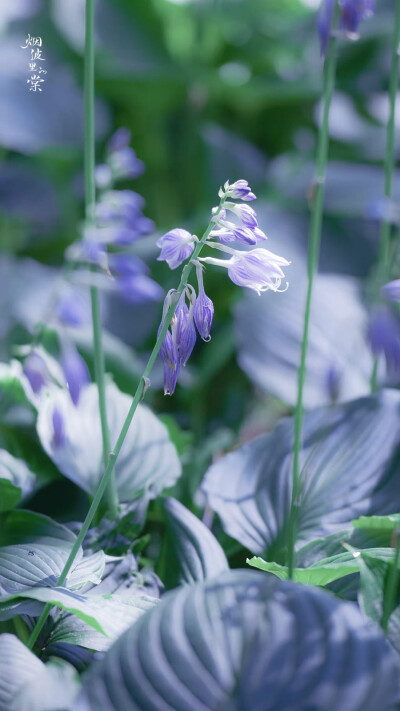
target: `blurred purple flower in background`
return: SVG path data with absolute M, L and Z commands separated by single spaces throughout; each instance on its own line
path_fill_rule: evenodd
M 82 388 L 90 382 L 90 375 L 85 361 L 72 343 L 68 343 L 63 346 L 61 359 L 61 363 L 73 404 L 78 405 L 80 395 Z
M 387 283 L 381 288 L 381 292 L 384 297 L 390 301 L 396 302 L 400 302 L 400 278 Z
M 374 308 L 370 316 L 368 327 L 368 336 L 372 350 L 375 356 L 383 355 L 386 361 L 389 376 L 400 373 L 400 319 L 390 306 L 385 305 L 381 305 Z
M 356 38 L 359 26 L 362 20 L 367 19 L 373 15 L 375 8 L 375 0 L 338 0 L 339 8 L 339 29 L 351 37 Z M 323 0 L 317 18 L 317 28 L 319 36 L 322 56 L 326 55 L 328 44 L 332 29 L 334 10 L 336 0 Z
M 45 386 L 49 379 L 49 374 L 47 366 L 43 358 L 34 350 L 32 350 L 25 360 L 23 370 L 29 382 L 33 392 L 37 395 L 41 390 L 44 385 Z
M 65 426 L 64 419 L 59 407 L 55 406 L 52 413 L 53 438 L 53 442 L 54 446 L 58 448 L 63 446 L 65 439 Z
M 109 265 L 111 273 L 116 277 L 116 285 L 117 293 L 126 301 L 136 304 L 141 304 L 150 301 L 160 301 L 164 293 L 162 287 L 156 282 L 148 276 L 150 270 L 145 263 L 139 258 L 132 254 L 114 254 L 109 256 Z

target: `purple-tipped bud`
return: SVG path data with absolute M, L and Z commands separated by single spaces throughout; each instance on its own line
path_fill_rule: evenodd
M 375 0 L 339 0 L 339 6 L 340 10 L 339 17 L 339 29 L 353 36 L 357 35 L 360 22 L 372 16 L 375 9 Z M 317 28 L 319 36 L 322 56 L 326 56 L 329 40 L 331 35 L 333 18 L 334 12 L 335 0 L 323 0 L 318 16 L 317 23 Z
M 186 304 L 186 289 L 182 295 L 178 303 L 171 328 L 179 357 L 179 363 L 185 367 L 196 343 L 196 332 L 193 319 L 193 309 L 196 297 L 190 294 L 190 308 Z
M 194 320 L 198 331 L 202 340 L 207 341 L 211 339 L 210 333 L 214 314 L 214 306 L 212 300 L 205 294 L 203 281 L 202 266 L 196 268 L 199 291 L 193 310 Z
M 251 206 L 244 204 L 225 203 L 227 209 L 234 213 L 241 221 L 244 226 L 254 230 L 258 226 L 257 218 L 255 210 Z
M 34 393 L 38 394 L 42 388 L 48 382 L 49 376 L 48 369 L 44 360 L 36 351 L 32 351 L 25 360 L 23 369 L 26 376 Z
M 72 344 L 69 344 L 63 348 L 61 363 L 68 386 L 71 398 L 74 404 L 78 404 L 81 391 L 90 381 L 90 375 L 86 363 Z
M 53 443 L 55 447 L 59 448 L 63 446 L 65 442 L 65 425 L 63 416 L 59 408 L 56 405 L 53 410 L 52 416 L 53 436 Z
M 390 282 L 385 285 L 381 288 L 381 293 L 387 300 L 395 302 L 400 302 L 400 279 L 398 279 Z
M 157 244 L 161 251 L 157 261 L 166 261 L 171 269 L 175 269 L 192 254 L 194 247 L 194 242 L 196 238 L 184 229 L 177 228 L 168 232 L 158 239 Z
M 164 395 L 173 395 L 175 391 L 176 384 L 178 379 L 180 368 L 179 363 L 176 368 L 171 368 L 168 364 L 164 363 Z
M 257 198 L 256 197 L 249 186 L 247 180 L 236 180 L 233 184 L 229 184 L 229 181 L 226 182 L 224 186 L 225 195 L 236 199 L 240 199 L 244 201 L 251 201 Z

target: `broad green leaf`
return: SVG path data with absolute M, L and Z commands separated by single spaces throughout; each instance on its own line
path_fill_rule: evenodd
M 78 675 L 73 667 L 69 664 L 54 661 L 44 665 L 16 636 L 9 634 L 1 634 L 0 639 L 0 711 L 64 711 L 72 706 L 80 685 Z
M 185 586 L 167 594 L 158 606 L 144 615 L 120 637 L 102 659 L 93 667 L 84 680 L 82 706 L 87 711 L 162 711 L 215 711 L 219 709 L 302 711 L 306 709 L 360 711 L 394 711 L 398 692 L 398 671 L 396 659 L 378 627 L 366 621 L 355 604 L 340 601 L 324 591 L 264 575 L 257 571 L 236 570 L 225 572 L 212 580 Z
M 397 511 L 400 494 L 400 481 L 393 461 L 400 439 L 400 394 L 393 390 L 384 390 L 379 395 L 353 401 L 344 405 L 314 410 L 306 414 L 304 419 L 303 442 L 300 459 L 302 490 L 299 499 L 299 510 L 296 547 L 300 548 L 314 539 L 338 532 L 350 525 L 351 521 L 358 516 L 371 514 L 385 514 Z M 209 504 L 220 516 L 226 533 L 237 540 L 253 553 L 280 563 L 284 562 L 287 527 L 291 501 L 292 471 L 293 419 L 287 418 L 279 423 L 273 431 L 241 447 L 217 461 L 207 472 L 202 487 Z
M 78 407 L 74 406 L 67 391 L 59 389 L 49 392 L 48 397 L 40 402 L 37 429 L 43 448 L 64 475 L 90 494 L 94 493 L 101 477 L 103 470 L 101 430 L 98 406 L 98 395 L 96 386 L 92 383 L 82 391 Z M 116 464 L 116 480 L 120 502 L 129 502 L 140 496 L 146 500 L 154 498 L 164 489 L 173 485 L 181 474 L 181 466 L 175 449 L 169 440 L 167 430 L 146 405 L 139 405 Z M 112 382 L 107 387 L 107 408 L 111 442 L 116 442 L 131 404 L 131 397 L 120 392 Z M 58 445 L 54 440 L 52 417 L 55 406 L 60 410 L 64 424 L 64 442 Z
M 101 650 L 107 648 L 113 639 L 117 636 L 146 611 L 158 603 L 158 599 L 142 595 L 101 595 L 81 594 L 63 587 L 51 588 L 41 588 L 37 587 L 8 597 L 6 601 L 0 601 L 0 615 L 3 619 L 7 619 L 10 608 L 15 615 L 16 605 L 26 599 L 43 603 L 49 603 L 77 617 L 79 621 L 75 621 L 69 616 L 64 618 L 56 625 L 52 642 L 66 642 Z M 108 637 L 108 641 L 102 639 L 98 635 Z

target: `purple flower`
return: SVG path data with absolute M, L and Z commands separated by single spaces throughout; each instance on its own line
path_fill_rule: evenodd
M 381 289 L 382 294 L 387 300 L 395 302 L 400 302 L 400 279 L 396 279 L 384 285 Z
M 387 365 L 388 370 L 393 373 L 400 373 L 400 319 L 390 307 L 381 305 L 373 310 L 370 317 L 368 328 L 368 336 L 374 356 L 384 355 Z
M 90 375 L 86 363 L 72 344 L 69 344 L 63 347 L 61 363 L 68 386 L 71 398 L 74 404 L 78 404 L 80 395 L 82 388 L 90 382 Z
M 109 141 L 107 147 L 107 162 L 113 178 L 115 180 L 126 178 L 136 178 L 144 172 L 144 165 L 142 161 L 138 159 L 134 150 L 129 145 L 131 138 L 131 132 L 125 128 L 120 128 L 114 134 Z
M 210 237 L 215 237 L 222 243 L 226 244 L 237 241 L 251 246 L 257 244 L 257 238 L 253 230 L 245 227 L 241 227 L 227 221 L 220 221 L 221 229 L 211 230 Z
M 356 35 L 361 21 L 372 16 L 375 9 L 375 0 L 339 0 L 339 6 L 340 10 L 339 17 L 339 29 L 350 35 Z M 323 0 L 318 16 L 317 23 L 317 28 L 320 40 L 321 51 L 321 55 L 325 56 L 327 51 L 329 40 L 331 33 L 334 12 L 335 0 Z
M 250 206 L 246 204 L 237 204 L 229 202 L 224 203 L 224 207 L 234 213 L 241 221 L 244 226 L 253 229 L 258 227 L 257 217 L 254 209 Z
M 330 399 L 332 403 L 336 402 L 338 398 L 340 393 L 341 379 L 341 373 L 337 366 L 331 363 L 325 375 L 325 383 L 328 394 Z
M 71 292 L 70 294 L 60 297 L 56 306 L 56 317 L 63 325 L 75 327 L 80 327 L 90 322 L 90 310 L 87 303 L 81 296 Z
M 170 367 L 168 364 L 164 363 L 164 395 L 172 395 L 174 394 L 180 369 L 180 365 L 179 362 L 175 368 Z
M 27 357 L 24 362 L 23 371 L 29 382 L 33 392 L 38 395 L 43 386 L 45 386 L 49 379 L 48 369 L 44 360 L 34 349 Z
M 171 330 L 181 365 L 186 366 L 196 342 L 196 332 L 193 319 L 193 309 L 196 297 L 195 297 L 193 287 L 189 294 L 190 306 L 188 307 L 186 303 L 186 289 L 183 293 L 178 303 L 171 325 Z
M 105 164 L 98 164 L 95 169 L 95 179 L 97 188 L 101 190 L 107 189 L 111 186 L 112 182 L 112 172 L 110 166 Z
M 261 248 L 257 248 L 247 252 L 242 252 L 225 248 L 232 254 L 231 258 L 227 260 L 217 259 L 210 257 L 200 258 L 200 261 L 227 268 L 230 279 L 237 285 L 253 289 L 260 294 L 264 291 L 270 290 L 279 291 L 282 279 L 285 276 L 281 268 L 290 264 L 286 259 Z
M 196 268 L 199 292 L 193 310 L 195 324 L 202 340 L 209 341 L 211 338 L 210 334 L 212 322 L 214 314 L 214 306 L 212 301 L 205 293 L 203 281 L 203 275 L 201 266 Z
M 53 442 L 54 446 L 58 448 L 63 446 L 65 441 L 65 425 L 63 416 L 59 408 L 56 405 L 53 410 L 52 416 L 53 436 Z
M 157 261 L 166 261 L 171 269 L 175 269 L 192 254 L 194 247 L 194 242 L 197 238 L 184 229 L 176 228 L 168 232 L 158 239 L 157 244 L 161 251 Z
M 119 127 L 111 137 L 108 142 L 107 147 L 107 152 L 110 153 L 117 151 L 129 145 L 131 140 L 131 134 L 130 130 L 125 127 Z

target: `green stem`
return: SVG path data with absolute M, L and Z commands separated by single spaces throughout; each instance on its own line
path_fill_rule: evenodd
M 165 316 L 161 329 L 133 398 L 130 408 L 116 443 L 108 458 L 108 462 L 92 501 L 91 505 L 65 565 L 57 582 L 57 586 L 61 586 L 65 581 L 72 566 L 78 552 L 100 504 L 105 491 L 110 481 L 115 464 L 124 442 L 134 415 L 139 404 L 143 398 L 149 382 L 149 377 L 163 342 L 166 333 L 171 323 L 177 302 L 171 304 Z M 212 220 L 194 249 L 191 260 L 183 268 L 180 282 L 177 291 L 177 301 L 184 290 L 193 268 L 193 263 L 198 257 L 210 232 L 215 225 Z M 31 634 L 27 646 L 32 649 L 41 631 L 51 609 L 51 603 L 46 605 Z M 219 206 L 218 214 L 225 200 L 222 199 Z
M 298 385 L 297 400 L 294 419 L 293 479 L 292 497 L 288 528 L 288 566 L 289 578 L 293 576 L 297 522 L 298 499 L 301 488 L 300 463 L 300 453 L 302 441 L 303 415 L 303 398 L 306 373 L 306 366 L 311 305 L 314 278 L 318 263 L 320 247 L 324 196 L 324 186 L 329 144 L 329 112 L 335 85 L 336 65 L 336 38 L 333 32 L 329 42 L 324 68 L 323 105 L 323 115 L 318 137 L 316 161 L 316 175 L 311 198 L 311 216 L 308 257 L 308 285 L 305 309 L 300 363 L 298 373 Z
M 395 118 L 396 102 L 399 80 L 399 60 L 400 30 L 400 0 L 395 0 L 395 12 L 392 51 L 391 69 L 389 87 L 389 100 L 390 106 L 388 124 L 387 122 L 386 143 L 384 166 L 385 177 L 384 194 L 386 199 L 391 200 L 392 192 L 393 175 L 395 163 Z M 391 224 L 389 220 L 383 219 L 380 230 L 380 235 L 377 274 L 377 286 L 380 287 L 387 279 L 389 267 L 389 263 L 391 228 Z M 375 392 L 377 383 L 377 358 L 375 358 L 371 380 L 371 391 Z
M 84 82 L 85 132 L 84 157 L 85 189 L 85 209 L 86 223 L 94 222 L 96 197 L 95 180 L 95 123 L 94 110 L 95 94 L 94 90 L 95 80 L 94 25 L 94 0 L 86 0 L 85 35 Z M 102 344 L 102 330 L 98 289 L 93 285 L 90 290 L 92 317 L 95 372 L 95 379 L 97 384 L 102 437 L 104 466 L 107 466 L 110 449 L 110 438 L 107 417 L 104 354 Z M 109 482 L 106 494 L 107 506 L 107 513 L 112 518 L 116 518 L 118 514 L 118 499 L 115 482 L 115 476 L 113 472 Z
M 391 562 L 387 586 L 384 592 L 383 611 L 381 625 L 383 630 L 387 633 L 388 624 L 390 616 L 395 606 L 396 595 L 398 586 L 399 572 L 398 568 L 400 556 L 400 536 L 397 534 L 396 546 L 394 560 Z

